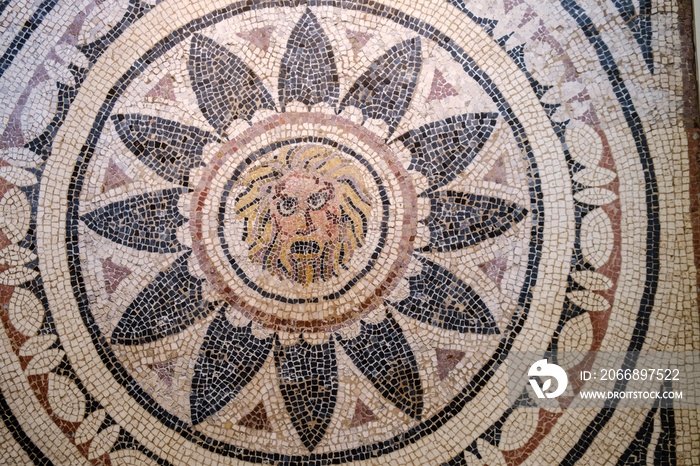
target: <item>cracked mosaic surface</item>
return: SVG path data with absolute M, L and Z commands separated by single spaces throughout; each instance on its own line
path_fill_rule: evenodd
M 509 395 L 509 363 L 525 351 L 556 359 L 570 375 L 591 367 L 596 352 L 618 350 L 691 351 L 700 349 L 693 228 L 697 99 L 685 66 L 692 60 L 687 5 L 669 2 L 569 0 L 559 2 L 428 0 L 418 2 L 89 0 L 29 2 L 0 2 L 0 90 L 0 322 L 2 438 L 7 462 L 19 464 L 320 464 L 358 462 L 392 464 L 693 464 L 700 455 L 697 410 L 650 401 L 637 408 L 579 408 L 575 402 L 585 383 L 573 384 L 559 400 L 539 400 L 524 381 Z

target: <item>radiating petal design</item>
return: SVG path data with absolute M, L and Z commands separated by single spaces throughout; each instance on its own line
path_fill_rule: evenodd
M 418 171 L 428 178 L 433 190 L 445 185 L 451 181 L 467 167 L 482 148 L 493 132 L 498 117 L 498 113 L 469 113 L 430 123 L 403 134 L 397 138 L 413 155 L 409 169 Z
M 488 196 L 452 191 L 441 191 L 424 194 L 430 201 L 430 214 L 422 222 L 426 224 L 430 231 L 430 243 L 421 249 L 425 252 L 443 252 L 461 249 L 502 234 L 524 218 L 528 210 L 505 200 Z
M 414 257 L 423 264 L 421 273 L 408 278 L 410 293 L 408 297 L 399 302 L 392 302 L 391 305 L 400 312 L 409 317 L 434 325 L 438 327 L 463 333 L 496 334 L 500 333 L 493 316 L 485 304 L 472 288 L 446 269 L 420 256 Z
M 288 41 L 286 51 L 282 59 L 279 78 L 279 99 L 283 111 L 287 103 L 294 101 L 299 101 L 308 106 L 323 102 L 329 102 L 334 105 L 337 101 L 339 92 L 339 78 L 330 41 L 313 13 L 308 8 L 292 31 Z
M 290 346 L 283 346 L 278 342 L 275 349 L 275 361 L 280 389 L 285 402 L 285 407 L 302 442 L 308 450 L 312 451 L 322 439 L 331 420 L 336 402 L 338 386 L 338 371 L 334 343 L 332 337 L 328 342 L 317 345 L 313 345 L 300 338 L 300 342 Z
M 381 119 L 389 125 L 389 136 L 393 132 L 407 110 L 412 99 L 422 62 L 421 53 L 421 44 L 419 38 L 413 38 L 405 41 L 393 47 L 371 64 L 369 68 L 350 88 L 340 105 L 339 112 L 348 106 L 355 106 L 361 109 L 364 118 Z
M 245 385 L 249 383 L 262 366 L 272 348 L 273 338 L 259 339 L 251 334 L 251 324 L 244 327 L 234 327 L 226 318 L 223 308 L 210 325 L 200 350 L 195 367 L 190 400 L 192 425 L 197 425 L 209 416 L 216 413 L 234 398 Z
M 202 280 L 194 277 L 188 272 L 187 262 L 192 252 L 187 252 L 175 261 L 170 267 L 158 274 L 146 288 L 140 292 L 124 313 L 111 336 L 112 343 L 126 345 L 144 344 L 180 332 L 196 321 L 209 315 L 214 309 L 214 304 L 206 301 L 202 294 Z
M 387 312 L 386 318 L 379 324 L 361 322 L 362 329 L 358 337 L 351 340 L 338 339 L 344 350 L 356 366 L 372 383 L 384 397 L 408 415 L 420 421 L 423 407 L 423 390 L 415 356 L 400 327 L 391 314 Z
M 182 251 L 183 247 L 176 239 L 176 231 L 186 220 L 180 213 L 177 206 L 180 195 L 188 191 L 186 189 L 176 188 L 138 195 L 125 200 L 119 201 L 85 214 L 82 218 L 88 228 L 100 235 L 119 244 L 141 250 L 160 253 L 170 253 Z
M 243 119 L 248 121 L 259 108 L 274 109 L 275 105 L 270 94 L 256 74 L 239 58 L 225 48 L 205 36 L 195 34 L 192 41 L 188 67 L 190 74 L 191 85 L 198 99 L 200 110 L 212 126 L 218 130 L 223 130 L 235 119 Z
M 202 149 L 210 140 L 210 133 L 201 129 L 158 117 L 139 114 L 118 114 L 112 116 L 112 120 L 123 143 L 145 164 L 166 180 L 187 186 L 191 169 L 204 165 L 201 159 Z

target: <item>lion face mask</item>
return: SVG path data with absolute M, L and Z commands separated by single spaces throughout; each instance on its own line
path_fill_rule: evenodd
M 338 153 L 325 146 L 303 145 L 284 150 L 272 160 L 253 168 L 246 176 L 247 189 L 236 199 L 236 216 L 245 222 L 243 237 L 249 248 L 249 258 L 273 274 L 305 286 L 314 282 L 328 280 L 346 269 L 355 251 L 363 246 L 372 204 L 362 181 L 361 172 Z

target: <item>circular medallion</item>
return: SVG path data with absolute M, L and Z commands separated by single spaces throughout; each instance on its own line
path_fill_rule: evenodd
M 697 233 L 694 94 L 689 2 L 540 2 L 532 0 L 291 0 L 96 0 L 31 2 L 0 2 L 1 38 L 6 47 L 0 62 L 0 333 L 0 411 L 4 461 L 13 464 L 328 464 L 627 464 L 633 462 L 695 464 L 698 440 L 690 362 L 699 346 L 693 232 Z M 642 380 L 649 367 L 678 369 L 677 380 Z
M 271 117 L 250 128 L 223 148 L 220 156 L 212 160 L 196 186 L 190 211 L 195 212 L 192 231 L 194 251 L 200 268 L 231 305 L 273 329 L 291 332 L 329 331 L 357 318 L 382 305 L 387 295 L 397 284 L 408 264 L 416 231 L 416 193 L 408 173 L 386 144 L 362 126 L 339 117 L 311 113 L 303 114 L 286 113 L 284 118 Z M 315 136 L 297 137 L 304 125 L 310 125 Z
M 291 461 L 351 461 L 370 454 L 406 459 L 413 449 L 441 439 L 465 446 L 477 435 L 473 413 L 488 413 L 494 423 L 509 407 L 508 400 L 493 401 L 508 376 L 501 364 L 514 348 L 547 349 L 548 341 L 537 336 L 554 330 L 564 297 L 574 235 L 571 187 L 561 142 L 523 72 L 487 34 L 473 30 L 482 42 L 453 41 L 439 31 L 449 15 L 405 16 L 386 6 L 343 5 L 285 6 L 270 1 L 251 11 L 236 3 L 219 10 L 205 3 L 138 55 L 130 51 L 123 67 L 103 58 L 95 67 L 113 68 L 114 81 L 86 81 L 78 99 L 103 99 L 69 116 L 62 145 L 76 160 L 51 159 L 48 186 L 66 186 L 64 210 L 43 218 L 42 229 L 66 238 L 51 257 L 73 272 L 70 280 L 52 276 L 51 287 L 72 291 L 56 301 L 56 324 L 77 371 L 89 389 L 100 386 L 100 400 L 108 413 L 139 436 L 157 436 L 196 456 L 206 448 L 220 454 L 266 461 L 282 456 Z M 158 31 L 164 19 L 156 15 L 143 20 Z M 115 41 L 113 57 L 129 47 L 126 39 Z M 493 71 L 490 53 L 500 58 L 505 69 Z M 159 455 L 173 459 L 150 441 L 146 444 Z M 70 342 L 92 341 L 87 350 Z M 546 173 L 538 164 L 546 156 Z M 78 317 L 85 326 L 69 324 Z

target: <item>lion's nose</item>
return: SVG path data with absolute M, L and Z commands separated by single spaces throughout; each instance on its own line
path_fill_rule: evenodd
M 317 230 L 313 223 L 309 209 L 304 209 L 303 214 L 302 212 L 303 218 L 303 224 L 302 222 L 303 227 L 301 229 L 297 230 L 297 234 L 302 235 L 307 235 Z

